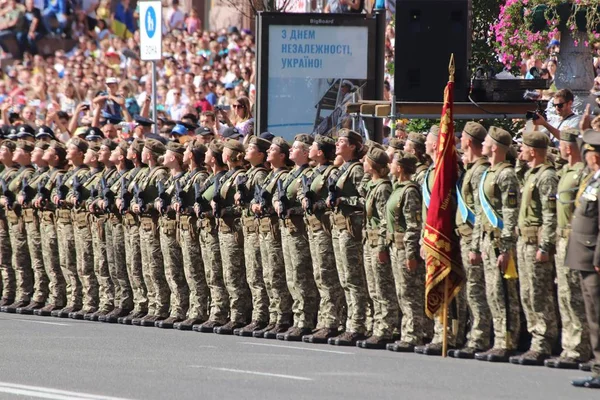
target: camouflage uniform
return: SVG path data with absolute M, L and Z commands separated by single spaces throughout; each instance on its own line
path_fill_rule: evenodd
M 30 257 L 24 218 L 20 205 L 14 201 L 12 209 L 6 210 L 6 214 L 9 225 L 11 246 L 12 250 L 12 263 L 15 271 L 16 281 L 16 289 L 15 302 L 22 302 L 29 303 L 33 294 L 33 277 Z M 23 179 L 30 180 L 34 172 L 33 167 L 29 166 L 22 166 L 17 172 L 12 180 L 8 185 L 8 190 L 15 199 L 21 190 Z
M 391 339 L 393 330 L 398 324 L 398 315 L 399 309 L 395 289 L 394 278 L 390 261 L 381 262 L 378 257 L 381 252 L 388 253 L 386 204 L 392 192 L 392 186 L 390 180 L 386 178 L 381 178 L 376 181 L 371 181 L 367 186 L 367 194 L 365 199 L 366 229 L 366 242 L 364 248 L 364 265 L 366 274 L 371 276 L 372 280 L 368 281 L 370 296 L 373 302 L 374 322 L 373 335 L 385 339 Z
M 160 243 L 163 256 L 165 277 L 170 289 L 170 317 L 180 320 L 185 320 L 189 306 L 189 289 L 184 275 L 182 250 L 178 240 L 178 226 L 176 213 L 171 207 L 162 212 L 159 221 Z M 171 175 L 164 185 L 165 195 L 167 199 L 173 199 L 175 190 L 175 181 L 183 178 L 185 172 L 181 172 L 175 176 Z M 163 200 L 166 209 L 172 202 L 171 201 Z
M 302 176 L 307 175 L 310 171 L 307 164 L 303 166 L 297 166 L 286 176 L 281 185 L 284 193 L 278 193 L 278 200 L 283 196 L 287 199 L 288 207 L 286 215 L 281 215 L 280 224 L 283 248 L 284 261 L 286 272 L 287 285 L 293 300 L 292 310 L 294 314 L 293 326 L 302 329 L 313 329 L 317 318 L 318 294 L 314 278 L 310 253 L 306 251 L 309 246 L 303 215 L 303 210 L 298 200 L 298 193 Z
M 49 295 L 47 300 L 47 304 L 63 308 L 66 304 L 66 284 L 61 267 L 59 255 L 59 243 L 57 233 L 55 211 L 55 207 L 50 198 L 46 196 L 41 210 L 38 211 L 40 222 L 40 234 L 43 239 L 41 242 L 41 250 L 43 255 L 44 265 L 49 281 Z M 65 171 L 60 169 L 50 168 L 47 175 L 47 179 L 44 182 L 44 187 L 47 193 L 51 193 L 58 177 L 64 175 Z M 43 195 L 39 194 L 33 199 L 36 200 Z
M 14 302 L 16 291 L 15 271 L 12 264 L 12 253 L 8 221 L 6 217 L 6 210 L 3 206 L 0 210 L 0 272 L 2 275 L 2 300 L 8 304 L 5 305 L 11 304 Z M 17 168 L 7 167 L 0 173 L 0 177 L 4 182 L 9 183 L 17 172 Z
M 561 341 L 563 350 L 560 358 L 570 358 L 583 361 L 589 359 L 591 350 L 590 345 L 589 331 L 586 318 L 579 271 L 573 270 L 565 265 L 565 260 L 567 245 L 571 231 L 570 225 L 575 205 L 575 195 L 585 177 L 584 165 L 582 161 L 571 166 L 565 165 L 558 173 L 559 181 L 557 189 L 557 232 L 555 261 L 558 292 L 558 304 L 562 325 Z
M 189 290 L 189 307 L 187 315 L 187 319 L 194 320 L 207 321 L 208 316 L 209 290 L 206 279 L 205 267 L 198 238 L 199 232 L 197 224 L 198 220 L 193 210 L 193 206 L 195 199 L 195 187 L 200 187 L 208 180 L 208 172 L 204 169 L 197 169 L 187 173 L 184 178 L 182 200 L 182 204 L 179 228 L 180 241 L 183 258 L 183 265 L 185 276 Z
M 517 224 L 519 187 L 518 179 L 514 169 L 509 162 L 504 161 L 489 168 L 480 182 L 480 186 L 485 195 L 485 199 L 478 198 L 476 205 L 476 221 L 473 232 L 473 240 L 471 244 L 471 251 L 482 253 L 486 294 L 487 301 L 493 321 L 494 349 L 515 350 L 519 340 L 520 326 L 520 308 L 519 297 L 516 279 L 506 279 L 497 265 L 497 261 L 499 253 L 508 252 L 516 262 L 516 240 L 515 229 Z M 484 212 L 480 202 L 487 200 L 491 206 L 495 215 L 503 221 L 503 228 L 494 227 Z
M 164 167 L 156 166 L 148 169 L 145 175 L 139 180 L 140 199 L 133 199 L 131 204 L 139 204 L 141 211 L 139 215 L 140 223 L 140 244 L 144 281 L 148 291 L 148 297 L 149 303 L 147 319 L 152 318 L 156 320 L 167 318 L 169 313 L 169 303 L 170 291 L 166 280 L 158 226 L 158 212 L 153 208 L 154 201 L 158 196 L 157 183 L 166 181 L 168 177 L 168 172 Z
M 75 177 L 71 178 L 71 187 L 67 197 L 68 200 L 73 199 L 79 196 L 78 204 L 73 205 L 72 215 L 74 227 L 74 232 L 77 263 L 77 273 L 82 284 L 82 297 L 83 295 L 82 313 L 93 312 L 97 311 L 99 303 L 99 284 L 94 269 L 94 248 L 93 235 L 92 231 L 98 229 L 97 226 L 92 224 L 91 217 L 87 209 L 86 202 L 90 196 L 90 192 L 94 187 L 94 177 L 101 174 L 101 171 L 97 169 L 91 169 L 88 175 Z
M 483 265 L 471 265 L 469 255 L 471 249 L 479 249 L 479 237 L 473 237 L 473 228 L 476 218 L 476 209 L 479 205 L 479 184 L 482 176 L 489 165 L 488 161 L 484 158 L 480 158 L 473 163 L 466 165 L 466 170 L 462 178 L 458 194 L 467 210 L 467 215 L 463 215 L 459 208 L 456 215 L 457 230 L 460 236 L 460 243 L 462 262 L 466 272 L 466 298 L 471 317 L 471 328 L 467 335 L 467 341 L 464 347 L 480 350 L 487 350 L 490 346 L 491 321 L 492 317 L 486 299 L 486 288 Z
M 420 162 L 417 165 L 415 174 L 413 174 L 412 179 L 415 182 L 419 185 L 422 185 L 426 175 L 428 169 L 428 165 L 426 163 Z
M 517 245 L 521 300 L 527 321 L 527 329 L 532 334 L 531 351 L 549 355 L 557 333 L 555 302 L 553 286 L 552 261 L 540 262 L 536 261 L 536 254 L 539 249 L 551 254 L 554 249 L 556 234 L 556 193 L 558 179 L 554 168 L 548 164 L 543 164 L 530 169 L 525 176 L 518 221 L 519 237 Z
M 401 324 L 401 341 L 411 345 L 421 345 L 423 340 L 423 330 L 422 323 L 425 317 L 424 313 L 425 307 L 424 303 L 425 295 L 425 267 L 419 253 L 419 240 L 422 227 L 422 215 L 421 195 L 417 185 L 410 181 L 395 183 L 387 204 L 386 214 L 388 234 L 388 242 L 391 242 L 390 253 L 396 288 L 396 292 L 402 317 Z M 413 272 L 406 267 L 406 260 L 418 260 L 417 267 Z
M 240 219 L 241 213 L 234 200 L 235 190 L 235 181 L 238 175 L 244 173 L 243 168 L 239 167 L 229 171 L 220 179 L 219 190 L 218 194 L 213 197 L 213 202 L 221 209 L 217 216 L 217 222 L 219 233 L 219 243 L 220 247 L 224 280 L 229 298 L 230 320 L 234 325 L 244 325 L 248 323 L 251 311 L 251 296 L 246 280 L 246 274 L 244 260 L 243 232 Z
M 249 207 L 244 207 L 242 218 L 246 272 L 246 278 L 252 297 L 252 321 L 256 321 L 263 325 L 269 322 L 269 299 L 265 285 L 258 229 L 259 227 L 258 221 L 255 215 L 249 211 Z M 254 193 L 256 187 L 263 184 L 268 173 L 268 171 L 263 167 L 252 166 L 246 173 L 247 179 L 244 190 L 247 195 Z

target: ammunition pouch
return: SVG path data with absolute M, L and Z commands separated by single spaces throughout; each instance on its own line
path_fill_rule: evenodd
M 214 218 L 208 217 L 207 218 L 203 218 L 198 221 L 199 227 L 203 230 L 208 232 L 212 232 L 216 227 L 216 221 Z
M 123 218 L 120 214 L 110 213 L 111 214 L 107 214 L 108 218 L 108 220 L 111 224 L 113 226 L 117 225 L 123 222 Z
M 378 247 L 380 238 L 379 231 L 377 230 L 372 229 L 368 229 L 367 231 L 366 229 L 367 237 L 366 244 L 367 244 L 371 247 Z
M 141 217 L 140 220 L 140 228 L 145 231 L 154 231 L 156 227 L 156 223 L 155 218 L 149 217 Z
M 285 226 L 290 233 L 304 233 L 305 231 L 305 225 L 303 216 L 297 215 L 291 215 L 291 216 L 283 221 Z
M 70 210 L 64 209 L 57 209 L 56 212 L 57 221 L 60 223 L 65 224 L 69 224 L 72 222 Z
M 539 244 L 539 234 L 541 230 L 541 228 L 537 226 L 533 227 L 531 227 L 517 228 L 517 235 L 523 238 L 527 244 L 532 244 L 536 245 Z
M 252 217 L 243 217 L 242 220 L 243 233 L 245 234 L 249 234 L 258 233 L 259 228 L 258 225 L 256 218 Z
M 170 236 L 174 235 L 177 231 L 177 221 L 172 219 L 166 218 L 161 218 L 159 221 L 159 225 L 160 229 L 165 235 Z
M 271 232 L 275 234 L 278 230 L 279 229 L 279 225 L 278 218 L 275 216 L 270 216 L 268 217 L 264 217 L 259 219 L 259 223 L 258 227 L 259 233 L 263 233 L 265 234 Z
M 333 213 L 332 221 L 334 226 L 341 231 L 346 230 L 349 232 L 351 236 L 358 240 L 362 240 L 362 220 L 364 216 L 364 212 L 357 211 L 351 213 L 347 215 L 341 212 L 337 212 Z
M 388 242 L 392 243 L 397 249 L 402 250 L 405 248 L 404 241 L 404 233 L 400 232 L 389 233 L 389 231 L 387 237 Z
M 319 219 L 314 215 L 306 215 L 307 224 L 310 229 L 313 233 L 316 232 L 323 230 L 323 225 Z
M 33 223 L 37 222 L 37 214 L 35 210 L 30 208 L 26 209 L 22 209 L 22 216 L 25 223 Z
M 128 227 L 135 226 L 137 223 L 136 217 L 132 214 L 130 213 L 126 213 L 126 214 L 122 216 L 122 222 L 124 226 Z
M 19 220 L 19 215 L 13 210 L 7 210 L 6 213 L 6 218 L 10 225 L 11 224 L 17 224 Z
M 42 211 L 41 214 L 41 221 L 48 224 L 54 224 L 55 219 L 55 215 L 54 212 L 50 211 Z
M 72 217 L 73 222 L 76 228 L 82 229 L 88 227 L 88 213 L 84 212 L 73 212 Z
M 457 227 L 455 231 L 457 235 L 463 238 L 471 237 L 473 231 L 472 227 L 468 224 L 462 224 Z

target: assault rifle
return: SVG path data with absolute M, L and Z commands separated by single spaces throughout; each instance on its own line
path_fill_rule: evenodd
M 139 186 L 136 181 L 136 183 L 134 183 L 133 190 L 134 194 L 133 195 L 133 199 L 134 203 L 138 204 L 140 208 L 140 210 L 143 210 L 145 205 L 144 204 L 142 199 L 140 195 L 140 190 Z
M 174 201 L 180 205 L 180 211 L 183 206 L 184 206 L 182 197 L 183 191 L 180 183 L 179 180 L 176 180 L 175 183 Z
M 77 176 L 75 175 L 73 178 L 73 183 L 72 188 L 74 192 L 75 205 L 76 207 L 80 204 L 82 193 L 82 185 Z
M 339 190 L 337 186 L 337 181 L 336 177 L 332 176 L 330 176 L 328 180 L 328 192 L 327 203 L 331 204 L 331 208 L 335 208 L 337 200 L 339 197 Z
M 115 197 L 113 192 L 111 190 L 104 176 L 101 180 L 100 184 L 101 192 L 103 198 L 104 206 L 104 212 L 106 213 L 110 213 L 115 201 Z
M 121 214 L 123 215 L 129 210 L 131 201 L 132 200 L 132 196 L 127 189 L 128 185 L 128 180 L 124 177 L 122 177 L 121 180 L 120 196 L 119 197 L 121 201 Z
M 287 195 L 283 186 L 283 182 L 280 178 L 277 182 L 277 186 L 278 198 L 280 206 L 279 218 L 284 219 L 287 217 L 289 206 L 289 200 L 287 197 Z
M 244 204 L 248 203 L 249 197 L 248 190 L 246 185 L 248 181 L 248 177 L 244 174 L 241 174 L 236 177 L 235 185 L 236 187 L 236 192 L 239 193 L 240 197 L 240 204 Z
M 304 197 L 307 201 L 307 206 L 306 213 L 310 216 L 313 212 L 313 207 L 316 201 L 316 196 L 315 192 L 310 189 L 312 183 L 312 179 L 309 179 L 306 175 L 302 175 L 302 192 Z
M 7 209 L 11 209 L 15 200 L 15 197 L 13 193 L 9 191 L 8 186 L 8 184 L 4 178 L 0 179 L 0 186 L 2 190 L 3 194 L 3 196 L 7 198 L 7 203 L 6 207 Z
M 157 183 L 158 195 L 158 200 L 160 204 L 159 212 L 162 214 L 166 212 L 168 203 L 168 196 L 166 192 L 166 190 L 162 181 L 158 181 Z

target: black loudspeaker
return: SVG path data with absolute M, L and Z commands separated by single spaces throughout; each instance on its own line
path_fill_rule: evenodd
M 395 35 L 395 93 L 397 101 L 420 102 L 443 102 L 443 91 L 449 77 L 448 70 L 450 55 L 454 53 L 456 70 L 455 75 L 455 101 L 467 101 L 469 82 L 468 62 L 470 57 L 471 41 L 471 0 L 397 0 Z

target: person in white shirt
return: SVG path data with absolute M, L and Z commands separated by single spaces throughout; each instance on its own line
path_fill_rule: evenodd
M 578 128 L 581 120 L 581 116 L 574 113 L 572 108 L 574 100 L 574 96 L 571 90 L 567 89 L 560 89 L 551 100 L 555 109 L 556 115 L 554 116 L 550 116 L 547 121 L 542 114 L 537 113 L 537 118 L 532 121 L 536 130 L 538 130 L 547 134 L 556 146 L 560 139 L 560 131 L 569 128 Z

